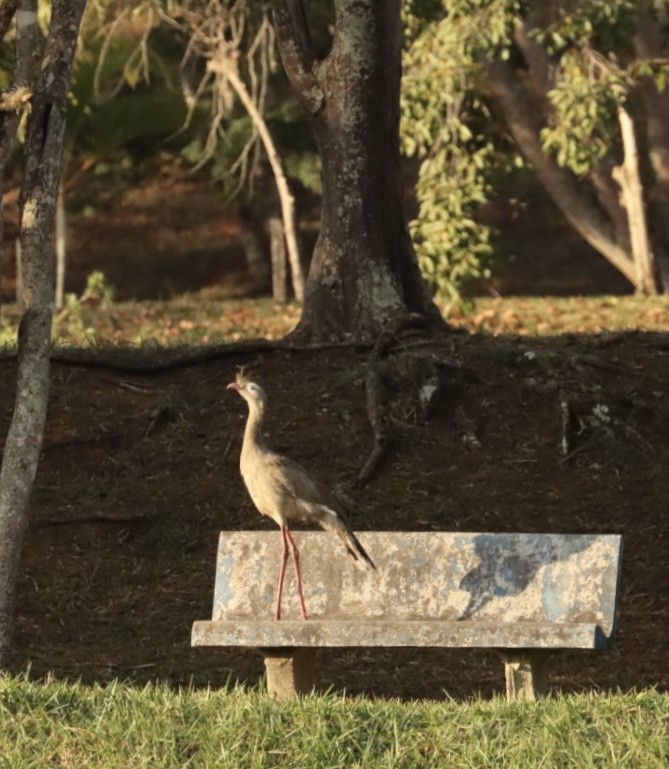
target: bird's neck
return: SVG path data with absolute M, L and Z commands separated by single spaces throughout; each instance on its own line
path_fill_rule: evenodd
M 254 403 L 249 403 L 249 411 L 245 429 L 244 438 L 242 448 L 242 453 L 247 453 L 257 451 L 263 451 L 267 449 L 262 433 L 262 428 L 264 420 L 264 411 L 261 407 Z

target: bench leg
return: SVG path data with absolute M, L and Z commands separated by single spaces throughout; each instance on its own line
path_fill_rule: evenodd
M 546 693 L 548 686 L 548 663 L 550 652 L 546 650 L 513 650 L 503 653 L 505 669 L 507 700 L 522 700 L 533 701 Z
M 313 686 L 313 671 L 316 648 L 288 648 L 270 649 L 264 648 L 260 650 L 264 657 L 268 692 L 271 697 L 282 700 L 291 698 L 309 692 Z

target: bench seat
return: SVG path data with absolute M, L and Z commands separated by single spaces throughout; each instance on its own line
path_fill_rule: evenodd
M 335 620 L 303 620 L 213 621 L 198 621 L 193 625 L 192 642 L 193 646 L 282 647 L 421 647 L 556 649 L 597 649 L 602 645 L 601 630 L 598 625 L 590 623 L 560 623 L 520 622 L 509 624 L 490 622 L 451 622 L 420 620 L 394 622 L 390 621 Z

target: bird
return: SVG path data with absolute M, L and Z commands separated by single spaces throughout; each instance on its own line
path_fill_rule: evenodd
M 297 462 L 270 449 L 263 436 L 263 423 L 267 406 L 267 394 L 260 384 L 248 379 L 243 370 L 237 373 L 235 381 L 228 384 L 226 389 L 234 390 L 247 402 L 248 410 L 240 457 L 240 471 L 247 490 L 257 510 L 274 521 L 280 528 L 282 539 L 282 551 L 274 613 L 274 620 L 280 620 L 285 572 L 290 550 L 293 563 L 302 620 L 308 620 L 308 614 L 304 597 L 298 550 L 288 526 L 290 520 L 319 525 L 324 529 L 335 532 L 343 541 L 350 556 L 367 568 L 377 569 L 374 563 L 350 527 L 338 503 L 328 489 Z

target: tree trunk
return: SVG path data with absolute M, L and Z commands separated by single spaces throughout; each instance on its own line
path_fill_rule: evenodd
M 24 147 L 25 165 L 21 194 L 21 236 L 25 310 L 20 325 L 18 344 L 18 369 L 15 407 L 4 448 L 0 478 L 0 667 L 4 666 L 12 635 L 15 593 L 19 563 L 26 526 L 29 501 L 42 443 L 49 388 L 49 359 L 52 307 L 54 295 L 53 254 L 54 219 L 61 172 L 68 90 L 79 27 L 86 0 L 53 0 L 51 26 L 45 50 L 43 67 L 32 102 Z
M 264 230 L 263 222 L 256 212 L 248 205 L 242 204 L 238 210 L 238 219 L 240 226 L 240 240 L 244 249 L 246 264 L 252 283 L 253 292 L 263 293 L 269 291 L 271 284 L 271 264 L 269 254 L 269 243 Z
M 654 268 L 655 264 L 648 233 L 642 183 L 640 178 L 637 146 L 634 125 L 632 119 L 626 110 L 619 108 L 618 115 L 622 139 L 624 156 L 622 164 L 613 169 L 613 177 L 620 186 L 622 202 L 627 212 L 632 254 L 635 266 L 637 291 L 646 294 L 658 294 L 659 290 Z
M 309 32 L 299 0 L 273 0 L 275 26 L 283 63 L 290 80 L 309 113 L 321 156 L 323 191 L 320 233 L 315 247 L 307 283 L 302 317 L 294 335 L 307 341 L 371 340 L 395 317 L 410 311 L 422 314 L 431 326 L 444 327 L 444 321 L 430 298 L 419 271 L 403 213 L 399 147 L 399 95 L 401 72 L 400 0 L 335 0 L 335 32 L 332 47 L 325 59 L 317 60 L 309 40 Z
M 652 179 L 646 196 L 649 218 L 652 224 L 650 228 L 653 233 L 653 245 L 662 287 L 665 293 L 669 290 L 669 91 L 669 87 L 659 90 L 652 78 L 643 78 L 640 83 L 639 90 L 645 113 L 645 124 L 647 151 Z M 669 46 L 663 33 L 664 27 L 648 8 L 645 13 L 641 13 L 637 21 L 637 30 L 633 41 L 637 55 L 644 59 L 659 60 L 666 59 L 669 54 Z
M 284 304 L 288 302 L 286 259 L 286 249 L 283 224 L 281 219 L 277 217 L 270 217 L 269 222 L 270 242 L 272 274 L 272 295 L 274 300 Z

